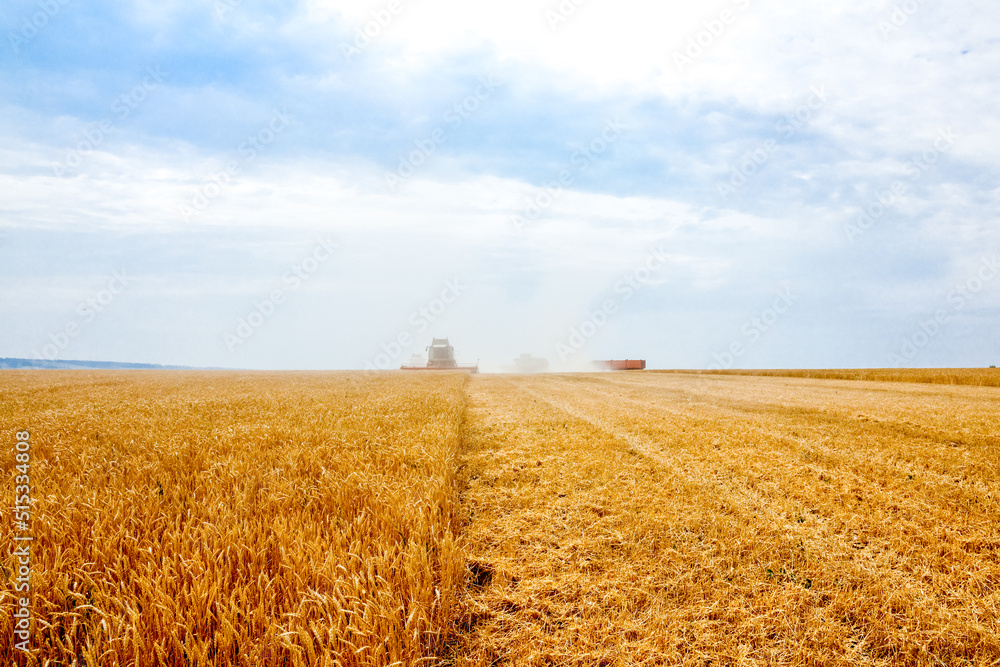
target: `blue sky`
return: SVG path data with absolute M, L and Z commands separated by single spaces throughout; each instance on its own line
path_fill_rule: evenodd
M 587 359 L 641 357 L 657 368 L 985 366 L 1000 360 L 1000 281 L 997 277 L 1000 139 L 997 23 L 1000 7 L 986 2 L 850 2 L 831 7 L 733 0 L 704 3 L 515 0 L 493 7 L 447 0 L 104 2 L 6 2 L 0 22 L 0 308 L 0 356 L 106 360 L 263 369 L 396 367 L 437 337 L 450 337 L 460 357 L 496 370 L 522 352 L 547 357 L 556 369 L 582 368 Z

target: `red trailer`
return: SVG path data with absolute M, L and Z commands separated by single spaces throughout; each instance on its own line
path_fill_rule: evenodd
M 594 362 L 600 369 L 616 371 L 623 370 L 646 370 L 646 360 L 603 360 Z

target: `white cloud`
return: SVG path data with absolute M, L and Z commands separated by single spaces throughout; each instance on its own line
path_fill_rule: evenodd
M 1000 55 L 991 35 L 1000 8 L 969 2 L 926 4 L 884 38 L 878 24 L 892 17 L 894 3 L 884 0 L 837 5 L 721 0 L 706 4 L 587 0 L 554 28 L 545 13 L 576 5 L 568 0 L 476 4 L 451 0 L 399 0 L 399 14 L 386 18 L 389 0 L 311 0 L 306 13 L 291 13 L 259 53 L 254 48 L 270 26 L 247 1 L 211 28 L 230 41 L 175 77 L 62 179 L 52 169 L 107 110 L 100 77 L 69 66 L 47 73 L 42 65 L 21 88 L 8 80 L 0 130 L 0 254 L 26 251 L 45 260 L 46 280 L 27 274 L 2 299 L 37 330 L 63 317 L 44 295 L 67 299 L 66 285 L 104 269 L 36 240 L 89 232 L 111 244 L 96 255 L 112 269 L 128 238 L 162 238 L 167 248 L 124 254 L 150 271 L 100 331 L 128 331 L 137 356 L 147 335 L 153 362 L 307 367 L 313 346 L 331 343 L 316 365 L 358 365 L 449 277 L 464 275 L 475 288 L 447 317 L 448 328 L 475 342 L 466 353 L 505 361 L 523 350 L 543 354 L 657 242 L 669 245 L 670 264 L 594 344 L 650 346 L 668 336 L 687 357 L 653 349 L 647 355 L 670 365 L 701 365 L 721 327 L 735 325 L 782 280 L 790 281 L 817 300 L 791 316 L 789 328 L 808 329 L 810 308 L 841 328 L 801 340 L 797 359 L 884 322 L 878 306 L 892 303 L 892 315 L 920 312 L 988 247 L 998 247 L 1000 123 L 993 112 L 1000 93 L 994 74 Z M 345 250 L 238 359 L 219 353 L 221 334 L 316 233 L 340 237 Z M 465 88 L 470 69 L 482 67 L 519 75 L 419 170 L 391 191 L 384 172 Z M 595 127 L 592 121 L 625 110 L 635 121 L 624 138 L 518 233 L 511 220 Z M 949 126 L 960 138 L 853 246 L 843 228 Z M 286 95 L 299 104 L 295 131 L 215 188 L 210 179 L 236 155 L 242 131 Z M 715 191 L 743 156 L 770 138 L 782 147 L 737 193 L 723 200 Z M 187 4 L 134 2 L 128 16 L 145 29 L 184 20 Z M 345 62 L 339 41 L 379 17 L 385 24 L 358 61 Z M 167 358 L 187 330 L 203 336 L 192 359 Z M 789 137 L 780 132 L 780 122 L 805 107 L 808 117 Z M 94 337 L 84 349 L 110 359 L 117 348 Z M 116 63 L 119 79 L 133 80 L 138 63 Z M 24 330 L 13 346 L 20 350 L 40 336 Z M 192 55 L 182 49 L 166 55 L 180 67 Z M 204 250 L 184 245 L 189 238 L 214 238 Z M 171 272 L 182 247 L 192 265 Z M 67 92 L 64 106 L 49 101 L 54 90 Z M 691 59 L 679 72 L 675 52 Z M 954 336 L 976 334 L 956 323 Z M 182 216 L 181 205 L 204 209 Z M 992 306 L 994 291 L 976 303 Z M 784 366 L 774 355 L 758 362 Z M 810 108 L 818 88 L 825 101 Z

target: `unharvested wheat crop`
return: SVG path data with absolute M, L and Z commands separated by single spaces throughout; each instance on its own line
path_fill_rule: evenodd
M 461 573 L 455 541 L 454 487 L 464 376 L 365 376 L 361 374 L 259 374 L 108 372 L 11 372 L 0 375 L 0 419 L 9 443 L 2 457 L 5 472 L 13 470 L 14 429 L 29 429 L 32 435 L 33 536 L 32 591 L 35 622 L 29 665 L 366 665 L 411 664 L 440 650 Z M 0 662 L 12 665 L 13 564 L 5 556 L 0 604 Z M 8 509 L 14 505 L 13 473 L 0 490 L 5 545 L 12 544 Z

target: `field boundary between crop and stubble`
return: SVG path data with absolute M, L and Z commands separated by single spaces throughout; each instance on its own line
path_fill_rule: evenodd
M 961 385 L 987 387 L 1000 387 L 1000 369 L 992 368 L 963 368 L 919 369 L 873 368 L 871 369 L 750 369 L 742 370 L 734 369 L 712 370 L 668 369 L 649 370 L 645 372 L 703 375 L 722 375 L 840 380 L 861 381 Z

